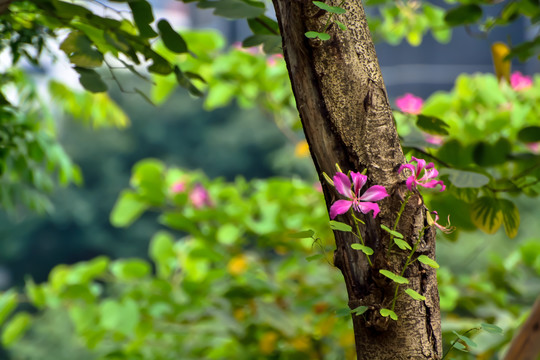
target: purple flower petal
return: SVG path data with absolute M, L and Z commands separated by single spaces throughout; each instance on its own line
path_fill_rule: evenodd
M 388 196 L 389 196 L 384 187 L 380 185 L 374 185 L 367 189 L 359 199 L 359 200 L 364 201 L 378 201 Z
M 365 184 L 367 180 L 367 176 L 357 172 L 351 172 L 351 176 L 353 180 L 353 186 L 355 195 L 358 197 L 360 191 Z
M 339 200 L 333 203 L 330 209 L 330 218 L 333 219 L 338 215 L 340 215 L 346 213 L 350 208 L 352 204 L 352 201 L 344 200 Z
M 402 165 L 401 165 L 398 171 L 398 173 L 400 173 L 405 169 L 409 169 L 413 174 L 414 176 L 416 169 L 412 164 L 404 164 Z
M 416 180 L 415 176 L 411 176 L 407 178 L 406 183 L 407 187 L 409 191 L 412 191 L 413 187 L 415 187 L 417 183 Z
M 336 172 L 335 176 L 333 177 L 334 185 L 336 189 L 340 194 L 349 198 L 353 198 L 355 196 L 354 195 L 351 189 L 351 183 L 348 176 L 341 172 Z
M 373 210 L 373 218 L 375 218 L 380 211 L 378 204 L 370 202 L 361 202 L 357 204 L 357 208 L 363 213 L 366 214 Z
M 411 161 L 413 161 L 417 162 L 417 164 L 415 174 L 417 176 L 419 176 L 422 170 L 426 167 L 426 163 L 424 159 L 418 159 L 414 157 L 411 157 Z
M 444 185 L 443 181 L 432 180 L 426 183 L 422 183 L 418 182 L 417 184 L 426 188 L 434 188 L 438 185 L 441 185 L 441 192 L 445 190 L 446 186 Z
M 426 180 L 434 178 L 438 176 L 439 174 L 438 170 L 437 170 L 434 168 L 428 170 L 427 167 L 424 176 L 419 180 Z

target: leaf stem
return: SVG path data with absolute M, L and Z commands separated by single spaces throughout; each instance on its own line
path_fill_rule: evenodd
M 328 18 L 324 27 L 322 31 L 322 33 L 325 33 L 330 24 L 332 18 L 334 14 L 335 13 L 330 13 L 329 18 Z M 338 7 L 341 7 L 345 2 L 345 0 L 342 0 Z
M 452 343 L 450 347 L 443 356 L 441 360 L 444 360 L 446 357 L 451 351 L 454 348 L 455 344 L 459 341 L 459 337 L 456 337 L 456 338 Z M 472 331 L 477 330 L 479 330 L 479 328 L 472 328 L 460 335 L 465 335 Z
M 413 256 L 416 251 L 418 245 L 423 237 L 425 230 L 430 227 L 429 226 L 427 227 L 423 227 L 419 233 L 419 234 L 418 238 L 413 247 L 400 274 L 401 277 L 403 277 L 404 273 L 407 268 L 412 262 L 411 260 Z M 397 284 L 396 287 L 392 303 L 391 310 L 394 311 L 394 308 L 398 297 L 398 293 L 400 285 L 401 284 Z
M 406 194 L 404 201 L 402 203 L 392 230 L 396 231 L 399 221 L 410 198 L 413 192 L 409 191 Z M 390 243 L 387 251 L 387 255 L 389 254 L 394 244 L 393 239 L 394 241 L 394 236 L 395 235 L 391 234 L 390 239 Z
M 362 246 L 365 246 L 365 244 L 361 235 L 358 223 L 360 220 L 355 217 L 353 213 L 353 218 L 354 220 L 357 233 L 357 236 L 360 240 Z M 373 264 L 368 254 L 365 254 L 369 263 L 370 267 L 373 267 Z

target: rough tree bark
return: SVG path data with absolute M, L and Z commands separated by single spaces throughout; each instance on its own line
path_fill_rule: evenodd
M 362 316 L 353 316 L 353 321 L 358 359 L 440 359 L 442 355 L 439 300 L 435 271 L 416 261 L 409 267 L 404 275 L 411 283 L 401 288 L 395 311 L 399 317 L 398 322 L 382 317 L 378 311 L 382 308 L 390 308 L 396 286 L 378 272 L 381 268 L 399 274 L 408 255 L 404 252 L 387 254 L 389 235 L 381 230 L 380 223 L 392 227 L 406 191 L 404 176 L 397 173 L 399 166 L 405 162 L 362 4 L 360 0 L 350 0 L 341 5 L 348 12 L 337 19 L 348 27 L 345 32 L 333 25 L 327 29 L 332 38 L 327 41 L 305 38 L 305 31 L 322 31 L 330 14 L 313 5 L 312 0 L 273 0 L 282 36 L 284 52 L 297 105 L 317 172 L 334 175 L 336 162 L 345 170 L 362 171 L 367 169 L 368 187 L 374 184 L 383 185 L 391 196 L 380 202 L 381 212 L 375 220 L 370 216 L 362 217 L 367 225 L 361 230 L 367 245 L 375 250 L 373 257 L 374 266 L 370 267 L 364 254 L 351 248 L 352 243 L 359 242 L 348 232 L 335 232 L 336 246 L 334 265 L 340 269 L 345 279 L 351 309 L 364 305 L 371 309 Z M 420 195 L 416 191 L 409 201 L 398 228 L 411 245 L 418 239 L 420 229 L 427 225 L 425 208 Z M 429 228 L 421 240 L 417 253 L 435 258 L 435 231 Z M 324 194 L 328 207 L 339 197 L 335 190 L 322 179 Z M 415 301 L 402 292 L 408 287 L 426 296 L 426 301 Z M 342 215 L 338 220 L 352 224 L 351 218 Z M 327 4 L 337 6 L 339 2 L 332 0 Z

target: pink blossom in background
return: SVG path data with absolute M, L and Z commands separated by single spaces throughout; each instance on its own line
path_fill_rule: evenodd
M 333 179 L 336 190 L 342 195 L 348 198 L 348 200 L 338 200 L 330 207 L 330 216 L 332 220 L 338 215 L 346 213 L 352 206 L 355 211 L 366 214 L 373 210 L 373 218 L 375 218 L 380 211 L 378 204 L 370 201 L 378 201 L 388 196 L 389 196 L 384 187 L 379 185 L 375 185 L 368 188 L 360 197 L 360 192 L 367 180 L 367 176 L 360 173 L 351 172 L 351 176 L 353 180 L 353 190 L 351 190 L 351 183 L 348 176 L 341 172 L 337 172 Z
M 239 51 L 251 54 L 252 55 L 257 55 L 261 53 L 261 47 L 259 46 L 255 47 L 251 47 L 247 48 L 243 47 L 241 42 L 237 41 L 232 44 L 233 48 L 234 48 Z
M 408 113 L 416 115 L 420 113 L 423 105 L 423 100 L 419 97 L 417 97 L 410 93 L 406 93 L 405 95 L 396 99 L 396 104 L 399 109 L 400 110 L 405 113 Z
M 192 204 L 195 208 L 201 208 L 207 206 L 211 206 L 213 205 L 210 198 L 208 191 L 200 184 L 196 184 L 192 190 L 189 195 L 189 198 Z
M 527 148 L 529 148 L 532 152 L 536 154 L 540 153 L 540 142 L 534 142 L 532 143 L 528 143 L 526 144 Z
M 272 54 L 267 60 L 267 64 L 272 67 L 276 65 L 277 65 L 278 61 L 282 60 L 283 59 L 283 55 L 281 54 Z
M 313 188 L 318 192 L 322 193 L 322 186 L 320 182 L 317 182 L 313 184 Z
M 517 71 L 511 74 L 510 82 L 513 89 L 517 91 L 523 90 L 532 87 L 532 79 L 530 76 L 522 75 L 521 72 Z
M 443 137 L 435 135 L 427 134 L 425 134 L 425 138 L 426 142 L 427 142 L 434 145 L 442 145 L 444 141 Z
M 444 182 L 439 180 L 434 180 L 434 178 L 438 176 L 438 171 L 434 167 L 434 163 L 428 163 L 427 165 L 425 159 L 418 159 L 414 157 L 411 157 L 411 162 L 417 162 L 416 166 L 409 164 L 405 164 L 400 166 L 398 173 L 401 173 L 403 170 L 408 169 L 412 172 L 412 175 L 407 178 L 406 182 L 407 188 L 411 191 L 419 185 L 428 188 L 434 188 L 438 185 L 441 185 L 441 192 L 445 190 L 446 186 L 442 183 Z M 421 177 L 422 172 L 425 174 Z
M 172 193 L 180 193 L 185 191 L 186 189 L 186 182 L 181 180 L 179 180 L 172 184 L 171 188 L 170 189 Z

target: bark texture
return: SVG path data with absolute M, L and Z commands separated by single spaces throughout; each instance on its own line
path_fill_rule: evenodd
M 416 261 L 407 270 L 404 275 L 411 283 L 401 287 L 395 310 L 400 319 L 394 321 L 379 315 L 380 308 L 390 308 L 396 284 L 379 274 L 381 268 L 399 274 L 408 254 L 396 248 L 387 256 L 389 235 L 381 230 L 380 223 L 392 227 L 406 191 L 404 176 L 398 176 L 397 169 L 405 162 L 362 4 L 360 0 L 351 0 L 341 5 L 348 12 L 335 18 L 349 28 L 344 32 L 333 24 L 325 31 L 332 36 L 328 41 L 305 38 L 305 31 L 322 31 L 330 15 L 315 6 L 311 0 L 273 0 L 283 40 L 283 48 L 297 105 L 314 162 L 321 179 L 322 171 L 333 177 L 336 162 L 345 171 L 367 171 L 368 185 L 383 185 L 391 196 L 379 202 L 381 211 L 376 219 L 366 215 L 362 219 L 367 223 L 361 230 L 366 244 L 375 250 L 372 268 L 368 263 L 364 254 L 351 248 L 351 244 L 359 241 L 349 233 L 335 232 L 336 246 L 334 263 L 342 272 L 345 280 L 351 309 L 364 305 L 370 308 L 363 316 L 353 316 L 357 354 L 357 359 L 441 359 L 442 353 L 439 301 L 435 271 Z M 421 197 L 416 191 L 409 201 L 398 228 L 412 246 L 418 238 L 420 230 L 426 225 L 426 211 Z M 424 254 L 433 259 L 435 255 L 435 231 L 428 229 L 420 242 L 416 255 Z M 328 207 L 339 198 L 337 192 L 323 180 L 323 190 Z M 426 301 L 414 301 L 403 292 L 408 287 L 426 296 Z M 351 219 L 343 216 L 337 219 L 352 224 Z M 338 2 L 331 0 L 326 3 L 337 7 Z
M 531 311 L 531 313 L 519 332 L 515 336 L 510 345 L 510 347 L 503 360 L 537 360 L 540 355 L 540 297 L 538 297 Z

